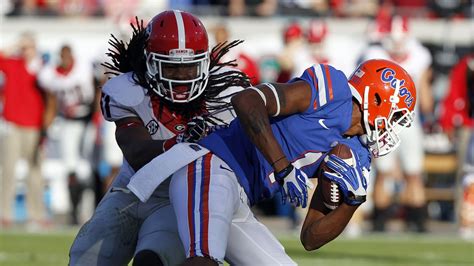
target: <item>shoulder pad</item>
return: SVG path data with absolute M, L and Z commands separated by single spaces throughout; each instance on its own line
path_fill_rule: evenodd
M 132 72 L 128 72 L 112 78 L 105 83 L 102 89 L 103 92 L 113 98 L 117 102 L 122 105 L 130 107 L 139 105 L 144 99 L 145 95 L 144 88 L 141 86 L 135 83 L 132 77 Z

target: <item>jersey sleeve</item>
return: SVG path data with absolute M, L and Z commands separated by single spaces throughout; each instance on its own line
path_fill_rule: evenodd
M 133 108 L 126 106 L 123 105 L 118 102 L 112 97 L 106 93 L 102 92 L 101 99 L 101 108 L 102 114 L 105 120 L 109 121 L 114 122 L 123 118 L 130 117 L 137 117 L 137 115 L 133 109 Z
M 305 70 L 301 76 L 290 81 L 291 82 L 299 80 L 304 80 L 310 85 L 312 92 L 311 103 L 307 110 L 303 113 L 311 113 L 324 108 L 330 103 L 351 99 L 351 94 L 346 77 L 343 72 L 327 64 L 315 64 Z
M 128 117 L 138 117 L 135 107 L 139 105 L 143 100 L 145 95 L 142 88 L 131 81 L 131 74 L 126 73 L 111 79 L 105 83 L 102 89 L 101 102 L 101 110 L 104 118 L 108 121 L 114 122 L 120 119 Z

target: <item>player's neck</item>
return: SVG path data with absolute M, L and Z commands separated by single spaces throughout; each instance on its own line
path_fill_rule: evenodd
M 352 118 L 351 125 L 348 130 L 343 134 L 346 136 L 352 136 L 361 135 L 365 134 L 363 126 L 362 117 L 362 111 L 359 104 L 353 101 L 352 104 Z

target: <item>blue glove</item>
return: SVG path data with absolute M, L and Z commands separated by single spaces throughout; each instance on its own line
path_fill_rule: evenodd
M 324 174 L 330 180 L 337 183 L 342 191 L 344 196 L 344 202 L 350 205 L 359 205 L 366 201 L 368 170 L 361 167 L 359 158 L 357 154 L 353 153 L 354 162 L 353 166 L 347 163 L 342 159 L 334 154 L 330 154 L 326 164 L 334 173 L 325 171 Z
M 313 187 L 306 174 L 298 168 L 291 164 L 279 172 L 275 173 L 275 178 L 280 185 L 280 192 L 282 195 L 283 203 L 285 203 L 288 196 L 292 204 L 297 207 L 300 206 L 304 208 L 307 206 L 308 196 L 307 190 L 308 188 L 312 189 Z

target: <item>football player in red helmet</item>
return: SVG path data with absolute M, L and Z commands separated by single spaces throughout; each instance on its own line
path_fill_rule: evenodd
M 265 83 L 238 93 L 231 99 L 239 119 L 233 121 L 229 127 L 215 132 L 196 144 L 195 148 L 202 151 L 201 146 L 207 149 L 197 159 L 193 157 L 189 161 L 170 162 L 177 171 L 171 178 L 170 196 L 175 213 L 179 220 L 178 229 L 188 257 L 184 265 L 216 265 L 223 262 L 225 258 L 230 259 L 229 250 L 237 242 L 242 254 L 246 254 L 245 258 L 237 257 L 240 261 L 255 257 L 262 258 L 242 265 L 296 265 L 281 249 L 275 248 L 264 256 L 254 253 L 263 253 L 261 247 L 273 242 L 270 238 L 262 238 L 260 234 L 267 229 L 254 219 L 250 209 L 253 204 L 273 196 L 278 191 L 293 204 L 305 207 L 308 197 L 309 177 L 314 177 L 321 160 L 336 142 L 350 144 L 354 155 L 350 163 L 330 154 L 327 164 L 333 172 L 323 172 L 324 176 L 337 183 L 343 195 L 343 203 L 333 210 L 328 209 L 322 202 L 320 193 L 314 193 L 301 233 L 301 240 L 306 250 L 317 249 L 339 235 L 346 226 L 355 211 L 366 199 L 371 158 L 382 156 L 394 150 L 399 143 L 398 133 L 404 128 L 411 126 L 416 99 L 415 88 L 409 75 L 398 65 L 388 60 L 369 60 L 360 65 L 349 80 L 342 72 L 329 65 L 316 64 L 306 69 L 302 75 L 287 83 Z M 128 187 L 145 202 L 154 189 L 148 185 L 144 188 L 136 183 L 136 179 L 148 180 L 150 176 L 138 173 Z M 238 237 L 232 234 L 232 227 L 244 233 Z M 158 159 L 168 158 L 164 155 Z
M 329 60 L 327 53 L 326 43 L 328 32 L 328 26 L 325 20 L 319 20 L 315 19 L 310 22 L 306 37 L 307 38 L 308 46 L 311 55 L 314 62 L 323 63 L 328 64 Z
M 184 261 L 185 256 L 176 226 L 177 222 L 169 201 L 168 183 L 158 189 L 152 199 L 145 203 L 141 202 L 127 190 L 126 185 L 137 170 L 176 143 L 181 141 L 194 142 L 206 135 L 208 126 L 225 124 L 234 117 L 230 102 L 230 96 L 250 84 L 246 75 L 230 67 L 235 65 L 235 61 L 219 61 L 230 49 L 243 41 L 235 41 L 219 44 L 210 51 L 207 32 L 201 21 L 191 13 L 169 9 L 157 15 L 144 27 L 142 20 L 133 25 L 133 35 L 127 44 L 114 37 L 109 42 L 113 48 L 108 51 L 111 62 L 103 64 L 108 68 L 110 73 L 117 75 L 106 82 L 102 89 L 101 107 L 104 118 L 116 124 L 115 136 L 124 156 L 123 164 L 111 187 L 98 206 L 92 218 L 80 230 L 70 250 L 70 265 L 127 265 L 133 257 L 133 265 L 177 265 Z
M 386 223 L 399 208 L 403 209 L 406 214 L 404 218 L 407 231 L 426 232 L 426 196 L 423 179 L 423 163 L 425 154 L 423 144 L 423 125 L 420 118 L 424 118 L 427 126 L 433 118 L 433 94 L 431 86 L 432 68 L 432 57 L 429 50 L 410 34 L 409 22 L 406 17 L 382 13 L 377 21 L 380 43 L 374 43 L 368 46 L 361 54 L 361 60 L 378 59 L 387 59 L 395 62 L 404 68 L 411 77 L 417 88 L 417 93 L 423 96 L 417 104 L 417 116 L 412 126 L 400 134 L 401 144 L 397 151 L 381 158 L 374 160 L 374 167 L 376 167 L 376 173 L 373 198 L 374 202 L 373 216 L 373 231 L 385 231 Z M 395 177 L 395 183 L 402 183 L 402 190 L 394 191 L 385 185 L 389 181 L 393 181 Z M 392 204 L 397 197 L 399 204 Z

